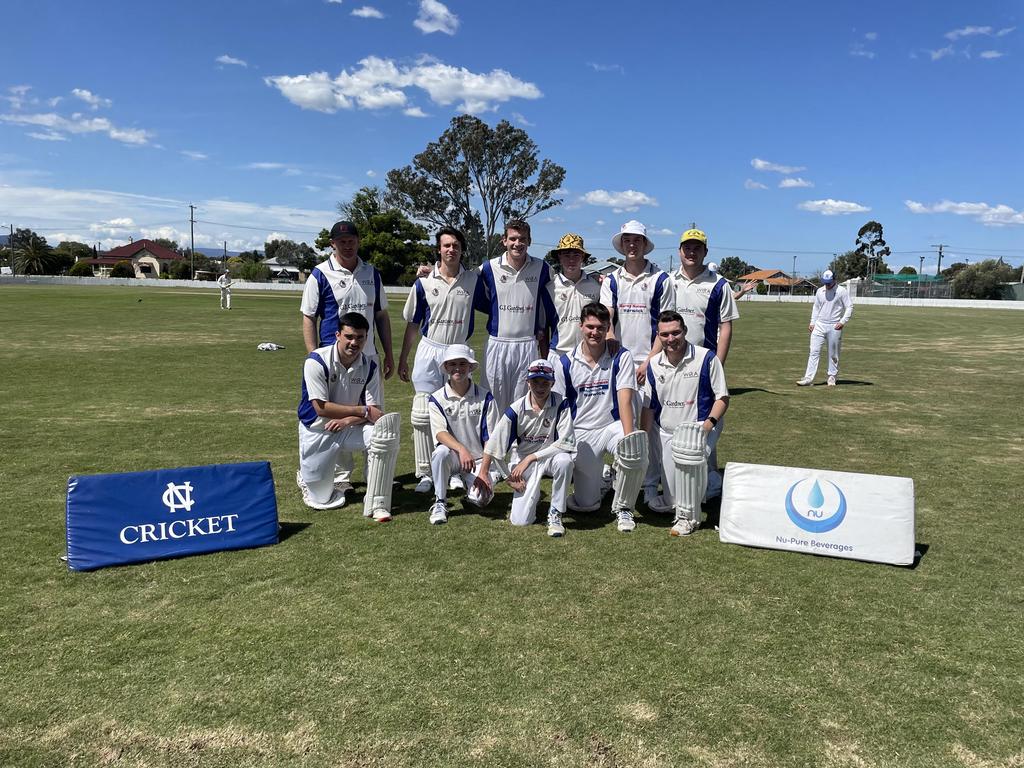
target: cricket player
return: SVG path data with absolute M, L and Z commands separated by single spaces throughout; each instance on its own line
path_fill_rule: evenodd
M 231 290 L 232 282 L 229 271 L 226 266 L 224 273 L 219 277 L 217 281 L 220 288 L 220 308 L 230 310 L 231 306 Z
M 681 266 L 672 276 L 673 290 L 673 301 L 665 307 L 676 310 L 685 320 L 688 342 L 712 350 L 724 365 L 728 354 L 732 337 L 733 323 L 739 316 L 733 292 L 728 281 L 706 266 L 705 261 L 708 251 L 708 237 L 701 229 L 691 228 L 681 235 L 679 250 Z
M 346 504 L 345 492 L 335 484 L 334 475 L 339 452 L 367 451 L 367 485 L 363 515 L 379 522 L 390 520 L 392 486 L 399 444 L 399 414 L 384 414 L 381 409 L 381 378 L 378 362 L 362 352 L 368 338 L 369 324 L 360 312 L 348 312 L 339 317 L 335 343 L 315 349 L 304 361 L 301 397 L 298 409 L 299 465 L 297 480 L 305 504 L 314 509 L 332 509 Z
M 582 339 L 570 353 L 559 355 L 555 367 L 556 377 L 555 390 L 571 402 L 576 443 L 576 457 L 572 474 L 574 491 L 567 501 L 568 510 L 591 512 L 601 507 L 603 458 L 606 453 L 613 458 L 615 469 L 612 509 L 620 532 L 629 532 L 635 529 L 634 506 L 643 481 L 648 461 L 648 436 L 637 428 L 637 387 L 634 362 L 629 350 L 620 347 L 613 353 L 609 351 L 606 339 L 610 326 L 610 312 L 604 305 L 594 302 L 582 307 L 578 322 L 578 332 Z
M 826 341 L 828 351 L 827 386 L 837 386 L 836 378 L 839 371 L 842 331 L 853 315 L 853 304 L 846 288 L 837 284 L 832 270 L 826 270 L 822 275 L 823 284 L 816 292 L 810 322 L 807 329 L 811 332 L 809 355 L 805 375 L 797 382 L 797 386 L 808 386 L 812 384 L 818 368 L 821 347 Z
M 648 389 L 643 419 L 648 424 L 653 424 L 657 434 L 665 505 L 675 512 L 675 521 L 670 533 L 674 536 L 685 536 L 699 528 L 702 513 L 701 504 L 709 488 L 708 458 L 719 436 L 717 427 L 728 406 L 729 396 L 722 363 L 712 350 L 690 344 L 682 316 L 676 311 L 665 311 L 658 318 L 658 335 L 663 349 L 653 357 L 647 372 Z M 721 477 L 719 472 L 716 480 L 720 493 Z
M 465 268 L 460 261 L 467 245 L 463 232 L 446 226 L 437 232 L 435 239 L 439 259 L 428 274 L 416 279 L 404 307 L 403 316 L 407 323 L 399 360 L 398 373 L 401 381 L 410 382 L 408 358 L 415 339 L 419 336 L 411 378 L 415 391 L 411 414 L 413 433 L 415 472 L 419 480 L 415 490 L 425 494 L 432 489 L 432 454 L 435 444 L 427 398 L 444 385 L 446 379 L 441 363 L 449 344 L 466 344 L 473 332 L 474 314 L 473 303 L 480 273 Z
M 448 518 L 447 495 L 449 478 L 454 474 L 462 477 L 461 486 L 467 489 L 466 501 L 478 507 L 486 506 L 493 497 L 492 485 L 500 479 L 498 471 L 492 467 L 486 483 L 481 476 L 484 447 L 496 424 L 497 414 L 491 394 L 472 381 L 472 374 L 478 364 L 471 349 L 464 344 L 452 344 L 447 349 L 440 363 L 448 381 L 429 397 L 429 414 L 432 434 L 436 444 L 431 457 L 435 494 L 435 501 L 430 511 L 429 522 L 434 525 L 447 523 Z
M 601 282 L 582 271 L 583 260 L 591 255 L 585 251 L 583 238 L 579 234 L 569 233 L 562 236 L 555 248 L 548 252 L 548 256 L 557 258 L 561 270 L 554 273 L 548 285 L 548 292 L 558 318 L 557 325 L 550 342 L 551 351 L 549 357 L 554 366 L 559 354 L 570 354 L 581 340 L 580 325 L 580 313 L 585 305 L 598 301 L 600 297 Z
M 549 536 L 560 537 L 565 533 L 562 517 L 565 511 L 574 458 L 576 451 L 572 416 L 569 401 L 552 389 L 555 377 L 551 363 L 545 359 L 535 359 L 526 368 L 527 393 L 513 402 L 499 419 L 486 445 L 477 478 L 493 491 L 490 471 L 492 462 L 511 456 L 508 481 L 514 492 L 510 516 L 511 524 L 517 526 L 531 525 L 535 520 L 542 476 L 553 477 L 547 531 Z
M 542 260 L 529 255 L 530 227 L 525 221 L 511 220 L 506 224 L 503 240 L 506 252 L 481 264 L 475 307 L 488 316 L 484 371 L 481 378 L 482 385 L 491 392 L 501 414 L 511 402 L 524 396 L 527 385 L 521 374 L 535 357 L 547 357 L 551 328 L 557 327 L 558 319 L 547 288 L 551 279 L 549 266 Z

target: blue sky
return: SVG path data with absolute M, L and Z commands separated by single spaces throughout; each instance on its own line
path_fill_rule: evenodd
M 595 257 L 612 256 L 610 237 L 631 217 L 646 223 L 662 264 L 675 257 L 679 234 L 694 221 L 708 232 L 714 260 L 734 254 L 759 267 L 814 273 L 853 244 L 858 228 L 871 218 L 881 221 L 893 253 L 889 263 L 935 270 L 934 244 L 946 243 L 944 263 L 1001 256 L 1013 265 L 1024 263 L 1024 110 L 1022 106 L 1024 7 L 1019 0 L 980 3 L 940 2 L 520 2 L 513 4 L 426 0 L 255 0 L 249 3 L 8 0 L 0 56 L 0 224 L 32 227 L 53 242 L 71 238 L 108 247 L 144 236 L 188 240 L 188 203 L 197 205 L 196 246 L 242 250 L 279 236 L 308 241 L 336 218 L 335 205 L 363 185 L 382 183 L 387 170 L 406 164 L 464 110 L 492 123 L 504 118 L 527 129 L 544 156 L 567 168 L 562 205 L 533 218 L 535 256 L 568 231 L 581 233 Z

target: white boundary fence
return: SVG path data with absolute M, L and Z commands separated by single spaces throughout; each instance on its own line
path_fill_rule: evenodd
M 95 286 L 115 286 L 127 288 L 178 288 L 209 289 L 212 295 L 219 291 L 218 283 L 211 281 L 150 279 L 132 278 L 100 278 L 57 276 L 0 276 L 0 285 L 62 285 Z M 854 297 L 855 306 L 870 305 L 916 307 L 969 308 L 1024 311 L 1024 301 L 998 300 L 879 298 Z M 300 293 L 303 287 L 302 283 L 259 283 L 233 280 L 232 289 Z M 801 296 L 760 296 L 752 293 L 743 297 L 740 303 L 795 303 L 808 304 L 813 301 L 813 295 Z M 401 286 L 387 286 L 387 295 L 406 296 L 411 289 Z

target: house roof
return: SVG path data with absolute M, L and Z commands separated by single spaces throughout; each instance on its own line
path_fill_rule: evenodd
M 747 282 L 774 279 L 784 279 L 788 282 L 784 283 L 789 285 L 790 277 L 780 270 L 762 269 L 740 276 L 736 281 L 743 281 Z
M 142 250 L 146 250 L 159 260 L 171 260 L 176 261 L 184 259 L 182 255 L 172 250 L 158 244 L 148 239 L 141 239 L 129 244 L 112 249 L 101 254 L 105 258 L 113 258 L 117 260 L 125 259 L 129 260 L 133 258 Z

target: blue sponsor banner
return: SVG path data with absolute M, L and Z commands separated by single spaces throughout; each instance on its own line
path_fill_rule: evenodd
M 250 462 L 127 473 L 72 476 L 68 482 L 66 510 L 68 565 L 73 570 L 91 570 L 107 566 L 219 551 L 263 546 L 278 543 L 277 503 L 269 462 Z

